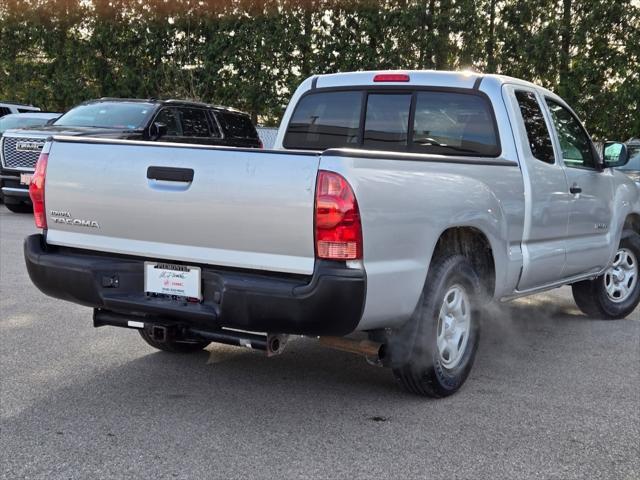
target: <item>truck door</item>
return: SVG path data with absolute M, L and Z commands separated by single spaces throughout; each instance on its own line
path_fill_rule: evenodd
M 588 134 L 572 111 L 559 101 L 546 97 L 546 101 L 554 127 L 556 139 L 569 186 L 571 197 L 567 242 L 567 258 L 564 275 L 568 277 L 584 273 L 596 272 L 604 268 L 608 263 L 611 251 L 611 222 L 613 211 L 613 186 L 611 173 L 599 169 L 597 157 Z
M 512 125 L 525 185 L 525 216 L 522 245 L 523 257 L 523 270 L 517 289 L 522 291 L 554 282 L 562 278 L 565 262 L 565 241 L 568 225 L 569 207 L 571 199 L 563 167 L 556 159 L 551 136 L 550 120 L 545 114 L 535 90 L 522 86 L 507 85 L 504 92 L 507 105 L 511 106 Z

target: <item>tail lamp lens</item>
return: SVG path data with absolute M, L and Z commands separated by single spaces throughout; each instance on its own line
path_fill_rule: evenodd
M 336 260 L 353 260 L 362 258 L 362 232 L 360 216 L 356 199 L 352 188 L 344 178 L 335 172 L 320 171 L 317 179 L 315 209 L 315 230 L 316 252 L 317 258 Z
M 34 219 L 37 228 L 46 229 L 47 227 L 45 203 L 44 193 L 45 189 L 45 183 L 46 171 L 48 160 L 48 154 L 42 153 L 39 157 L 36 166 L 35 171 L 29 186 L 29 194 L 33 205 Z

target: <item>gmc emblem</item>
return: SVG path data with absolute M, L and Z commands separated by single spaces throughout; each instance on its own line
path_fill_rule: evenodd
M 17 141 L 16 144 L 16 151 L 21 152 L 39 152 L 44 148 L 44 143 L 37 142 L 23 141 Z

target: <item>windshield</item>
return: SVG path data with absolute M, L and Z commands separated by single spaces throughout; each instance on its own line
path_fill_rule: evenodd
M 59 126 L 82 127 L 95 127 L 121 129 L 137 129 L 145 127 L 148 117 L 152 114 L 153 108 L 153 104 L 140 102 L 97 102 L 76 107 L 69 111 L 53 124 Z
M 634 171 L 640 171 L 640 145 L 635 145 L 633 146 L 628 146 L 629 156 L 629 160 L 627 164 L 618 168 L 621 170 Z
M 6 130 L 16 128 L 36 126 L 41 126 L 46 124 L 49 119 L 45 118 L 32 118 L 10 117 L 4 117 L 0 119 L 0 134 L 4 133 Z

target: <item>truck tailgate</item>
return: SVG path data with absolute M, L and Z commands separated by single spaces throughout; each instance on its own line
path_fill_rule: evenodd
M 282 152 L 121 141 L 56 137 L 51 147 L 46 179 L 45 194 L 48 227 L 47 240 L 50 244 L 154 258 L 241 268 L 308 274 L 312 273 L 314 265 L 313 218 L 315 182 L 320 158 L 314 153 Z M 191 169 L 193 173 L 192 181 L 187 180 Z

